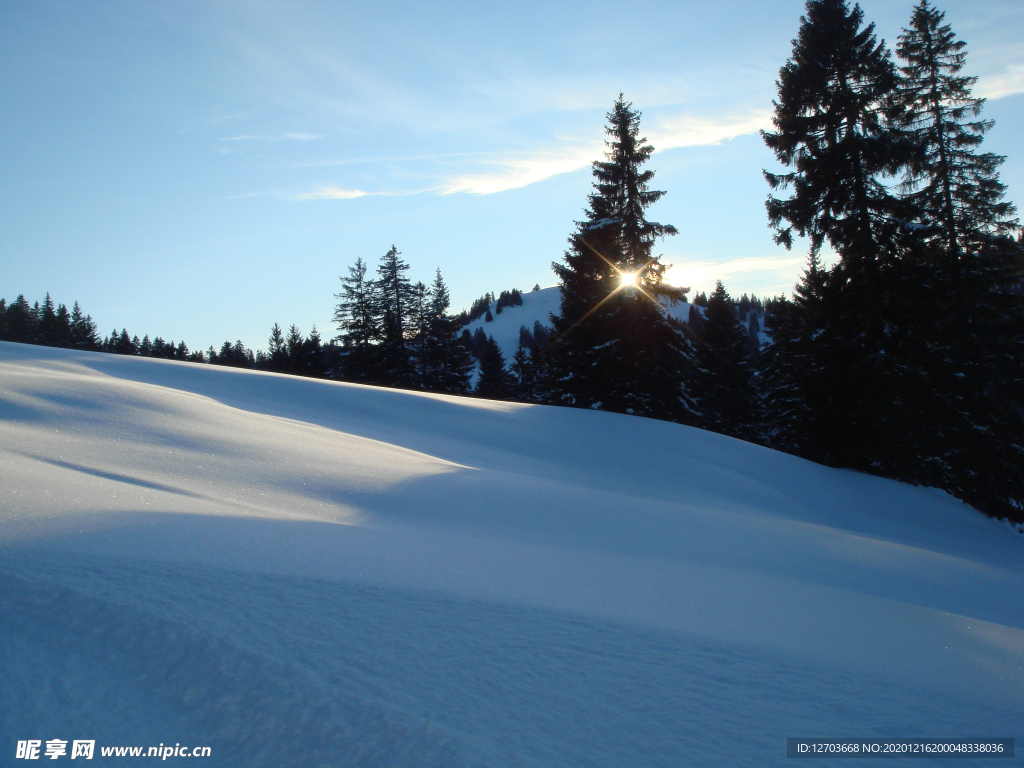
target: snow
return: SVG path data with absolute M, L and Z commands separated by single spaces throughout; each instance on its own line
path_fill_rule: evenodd
M 821 466 L 723 436 L 662 422 L 607 413 L 439 396 L 207 366 L 0 343 L 0 710 L 6 762 L 17 739 L 97 739 L 97 745 L 209 744 L 216 766 L 782 766 L 790 736 L 1019 736 L 1024 717 L 1024 536 L 937 491 Z
M 560 289 L 556 286 L 522 293 L 523 304 L 518 306 L 504 307 L 499 315 L 496 311 L 497 300 L 488 306 L 493 318 L 489 323 L 483 315 L 466 326 L 472 335 L 479 328 L 483 328 L 485 334 L 494 337 L 508 364 L 518 348 L 520 328 L 525 325 L 532 333 L 535 321 L 551 329 L 550 315 L 560 312 Z
M 493 318 L 489 323 L 483 315 L 466 326 L 471 334 L 481 327 L 488 336 L 493 336 L 509 364 L 518 347 L 520 328 L 525 325 L 532 333 L 535 321 L 551 329 L 550 315 L 559 313 L 561 300 L 559 287 L 554 286 L 522 294 L 523 304 L 519 306 L 504 307 L 499 315 L 496 311 L 496 301 L 488 305 Z M 664 307 L 666 314 L 683 322 L 688 322 L 690 306 L 687 302 L 664 303 Z M 704 308 L 698 308 L 702 313 Z

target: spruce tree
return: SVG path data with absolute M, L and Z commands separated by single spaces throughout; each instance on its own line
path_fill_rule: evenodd
M 406 274 L 410 266 L 402 260 L 400 252 L 393 246 L 382 258 L 378 270 L 376 285 L 374 310 L 380 329 L 380 342 L 375 350 L 374 379 L 379 383 L 391 386 L 410 387 L 414 385 L 414 373 L 407 336 L 412 286 Z
M 489 336 L 482 352 L 480 360 L 480 374 L 475 391 L 477 395 L 491 399 L 506 399 L 511 396 L 514 388 L 514 381 L 512 376 L 506 368 L 505 359 L 499 346 L 491 335 Z
M 827 241 L 842 257 L 847 278 L 854 279 L 863 275 L 876 288 L 879 262 L 892 256 L 888 248 L 898 216 L 903 210 L 899 200 L 883 182 L 882 175 L 895 169 L 908 148 L 889 127 L 889 102 L 898 79 L 888 51 L 874 33 L 874 23 L 862 28 L 863 14 L 858 4 L 851 9 L 845 0 L 808 0 L 791 58 L 780 71 L 773 120 L 775 132 L 761 132 L 766 143 L 789 172 L 779 174 L 764 172 L 772 190 L 793 190 L 788 199 L 769 197 L 766 206 L 777 242 L 791 248 L 794 232 L 807 237 L 816 251 Z
M 984 102 L 970 93 L 977 79 L 961 74 L 966 61 L 966 44 L 957 38 L 939 10 L 922 0 L 914 9 L 909 28 L 901 35 L 897 52 L 903 63 L 896 103 L 901 110 L 900 125 L 919 150 L 907 165 L 903 190 L 908 202 L 916 207 L 919 231 L 929 247 L 923 252 L 924 274 L 913 283 L 917 323 L 913 366 L 921 371 L 929 401 L 922 418 L 920 465 L 929 472 L 913 479 L 944 487 L 989 512 L 1024 518 L 1024 380 L 1019 360 L 1024 359 L 1024 302 L 1018 292 L 1020 245 L 1012 239 L 1018 224 L 997 172 L 1004 157 L 978 151 L 993 121 L 979 119 Z
M 941 241 L 955 273 L 966 252 L 975 252 L 993 239 L 1013 235 L 1017 227 L 1014 206 L 1004 199 L 1006 187 L 999 181 L 998 168 L 1006 158 L 993 154 L 976 152 L 994 121 L 979 119 L 985 100 L 972 95 L 971 90 L 978 78 L 961 75 L 966 59 L 966 44 L 956 38 L 950 25 L 943 25 L 944 13 L 922 0 L 914 9 L 909 29 L 903 29 L 896 52 L 904 64 L 896 101 L 902 109 L 900 124 L 918 151 L 907 165 L 906 189 L 910 199 Z
M 827 272 L 823 270 L 817 252 L 811 249 L 807 266 L 794 290 L 794 299 L 791 303 L 783 297 L 772 303 L 766 312 L 765 323 L 773 341 L 763 354 L 760 365 L 759 377 L 765 387 L 762 428 L 764 438 L 769 445 L 804 457 L 818 457 L 827 450 L 827 431 L 824 427 L 832 410 L 831 399 L 825 374 L 826 350 L 820 339 L 826 313 L 826 294 L 829 289 Z
M 751 378 L 752 374 L 748 334 L 740 323 L 736 306 L 720 280 L 715 290 L 708 298 L 707 313 L 699 333 L 699 357 L 702 376 L 700 390 L 704 426 L 714 431 L 746 439 L 752 438 L 756 430 L 755 406 Z
M 266 362 L 266 366 L 268 370 L 276 372 L 284 372 L 288 370 L 289 359 L 287 346 L 282 329 L 276 321 L 272 327 L 268 342 L 268 356 Z
M 303 375 L 315 377 L 323 377 L 326 372 L 324 347 L 319 333 L 314 323 L 309 335 L 304 342 L 304 357 L 302 370 L 298 371 Z
M 335 309 L 334 319 L 340 331 L 343 348 L 342 374 L 348 381 L 369 381 L 372 377 L 373 346 L 380 336 L 375 304 L 375 288 L 372 280 L 367 278 L 367 267 L 362 258 L 358 258 L 349 271 L 348 277 L 341 277 L 342 291 L 334 296 L 339 300 Z
M 84 314 L 77 300 L 73 307 L 70 318 L 72 339 L 72 344 L 75 348 L 92 350 L 99 348 L 99 342 L 96 325 L 90 316 Z
M 52 346 L 56 345 L 57 335 L 55 306 L 48 291 L 41 307 L 37 306 L 36 314 L 38 319 L 38 333 L 36 342 L 43 345 Z
M 620 95 L 608 116 L 606 160 L 593 163 L 594 187 L 584 221 L 578 222 L 563 263 L 553 265 L 560 282 L 561 304 L 559 314 L 551 316 L 556 338 L 549 347 L 547 386 L 553 403 L 608 410 L 693 422 L 697 417 L 691 390 L 694 373 L 693 353 L 683 334 L 669 323 L 658 302 L 659 298 L 681 299 L 685 292 L 663 284 L 665 266 L 652 251 L 657 239 L 677 233 L 674 227 L 646 220 L 645 211 L 665 194 L 649 188 L 655 172 L 641 169 L 654 150 L 639 133 L 640 114 Z
M 285 341 L 285 345 L 288 357 L 286 372 L 291 373 L 300 373 L 306 366 L 306 351 L 305 340 L 300 330 L 296 324 L 292 324 L 286 337 Z
M 809 238 L 813 259 L 827 241 L 841 258 L 826 274 L 815 266 L 813 279 L 826 278 L 820 301 L 810 313 L 806 302 L 797 302 L 791 311 L 805 315 L 795 320 L 796 337 L 784 332 L 773 365 L 797 377 L 794 387 L 806 396 L 803 409 L 785 411 L 802 425 L 790 424 L 781 433 L 804 432 L 802 440 L 806 456 L 827 463 L 883 472 L 906 441 L 900 422 L 907 413 L 896 396 L 901 369 L 892 351 L 909 328 L 899 295 L 905 283 L 904 267 L 920 244 L 913 229 L 905 227 L 909 207 L 885 184 L 886 176 L 898 170 L 910 151 L 904 136 L 892 128 L 892 96 L 898 79 L 888 51 L 875 35 L 873 23 L 862 27 L 862 10 L 842 0 L 808 0 L 790 60 L 781 68 L 773 122 L 776 130 L 762 135 L 788 173 L 764 173 L 773 190 L 792 190 L 788 199 L 769 196 L 766 209 L 778 243 L 791 247 L 794 233 Z
M 459 340 L 457 321 L 448 314 L 450 306 L 450 295 L 438 268 L 427 296 L 422 349 L 422 387 L 430 391 L 461 393 L 468 389 L 473 365 L 467 346 Z

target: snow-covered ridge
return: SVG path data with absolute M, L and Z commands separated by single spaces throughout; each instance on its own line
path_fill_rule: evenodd
M 532 331 L 535 321 L 548 328 L 551 328 L 550 315 L 560 312 L 560 289 L 556 286 L 529 292 L 522 294 L 523 305 L 502 308 L 501 312 L 497 313 L 497 301 L 490 303 L 489 310 L 494 319 L 487 321 L 483 315 L 466 326 L 471 334 L 481 327 L 485 334 L 494 337 L 507 361 L 511 360 L 519 344 L 520 327 L 525 326 Z M 688 322 L 691 304 L 685 302 L 666 302 L 663 306 L 666 314 L 682 322 Z
M 809 734 L 1016 734 L 1024 703 L 1024 539 L 943 493 L 819 465 L 698 429 L 615 414 L 424 394 L 201 365 L 0 343 L 0 719 L 9 738 L 96 738 L 107 744 L 209 743 L 218 765 L 543 766 L 786 765 L 785 737 Z

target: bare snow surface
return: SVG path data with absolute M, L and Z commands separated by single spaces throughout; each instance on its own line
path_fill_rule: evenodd
M 0 764 L 11 764 L 17 739 L 95 739 L 98 745 L 202 744 L 213 747 L 207 766 L 784 766 L 786 737 L 1024 737 L 1024 538 L 942 493 L 821 466 L 739 441 L 672 424 L 610 414 L 429 395 L 204 366 L 0 343 Z

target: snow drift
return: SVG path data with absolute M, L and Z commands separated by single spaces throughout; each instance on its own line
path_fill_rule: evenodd
M 217 766 L 578 766 L 783 765 L 788 736 L 1020 736 L 1024 698 L 1024 537 L 940 492 L 821 466 L 726 437 L 667 423 L 612 414 L 431 395 L 199 365 L 0 343 L 0 765 L 11 760 L 16 739 L 96 739 L 98 744 L 210 744 Z

